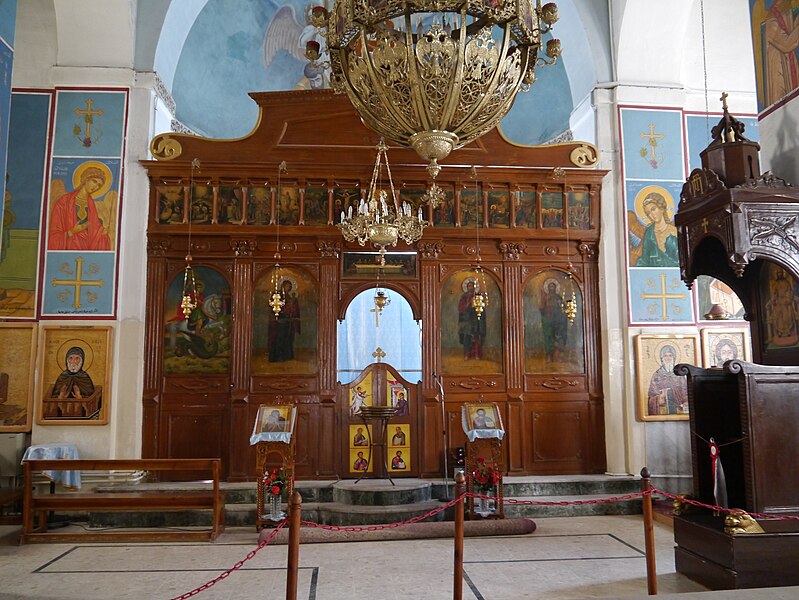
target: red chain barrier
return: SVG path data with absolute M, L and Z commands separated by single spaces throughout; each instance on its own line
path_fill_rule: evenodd
M 652 492 L 673 500 L 678 500 L 683 503 L 703 508 L 710 509 L 717 512 L 733 513 L 742 510 L 738 508 L 730 508 L 705 504 L 695 500 L 672 494 L 653 488 Z M 756 518 L 776 520 L 799 520 L 799 516 L 779 515 L 747 512 L 750 516 Z
M 377 531 L 396 528 L 410 524 L 417 523 L 432 516 L 434 516 L 460 502 L 467 494 L 463 494 L 445 504 L 422 515 L 413 517 L 407 520 L 388 524 L 384 524 L 365 526 L 345 526 L 325 525 L 310 521 L 300 521 L 303 526 L 331 531 L 355 532 L 372 531 Z
M 521 500 L 506 497 L 502 499 L 504 504 L 529 505 L 554 506 L 583 505 L 588 505 L 631 500 L 642 498 L 645 492 L 638 492 L 629 494 L 601 499 L 566 501 L 543 501 Z M 473 493 L 467 493 L 464 495 L 476 498 L 490 499 L 495 499 L 495 496 L 491 496 Z
M 278 533 L 287 523 L 287 519 L 283 519 L 277 526 L 271 534 L 255 549 L 248 553 L 246 557 L 238 562 L 232 567 L 222 573 L 214 579 L 191 591 L 175 597 L 171 600 L 185 600 L 211 587 L 226 578 L 234 572 L 242 567 L 244 563 L 252 559 L 259 551 L 265 547 L 275 538 Z
M 672 500 L 679 500 L 687 504 L 720 512 L 734 512 L 740 509 L 710 505 L 653 488 L 651 490 L 599 499 L 564 501 L 544 501 L 522 500 L 510 498 L 503 498 L 503 502 L 507 504 L 553 506 L 588 505 L 641 499 L 646 495 L 659 495 Z M 413 517 L 404 521 L 386 524 L 363 526 L 340 526 L 320 524 L 312 521 L 301 521 L 301 525 L 330 531 L 353 532 L 376 531 L 398 528 L 405 525 L 417 523 L 436 515 L 449 508 L 468 497 L 490 499 L 495 499 L 495 496 L 466 492 L 445 504 L 422 515 Z M 285 518 L 259 546 L 231 568 L 223 572 L 216 578 L 189 592 L 173 598 L 172 600 L 185 600 L 211 587 L 240 568 L 273 540 L 277 534 L 288 522 Z M 756 513 L 748 513 L 751 517 L 767 519 L 788 520 L 799 520 L 799 516 L 784 516 Z

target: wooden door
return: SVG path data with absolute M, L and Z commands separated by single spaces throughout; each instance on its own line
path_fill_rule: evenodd
M 400 376 L 396 369 L 384 363 L 374 363 L 366 368 L 351 382 L 340 387 L 339 400 L 342 429 L 342 458 L 340 472 L 344 478 L 373 477 L 418 477 L 420 470 L 420 447 L 417 437 L 418 390 L 416 384 L 412 384 Z M 387 421 L 385 432 L 381 431 L 381 422 L 363 419 L 359 412 L 360 406 L 397 406 L 397 413 Z

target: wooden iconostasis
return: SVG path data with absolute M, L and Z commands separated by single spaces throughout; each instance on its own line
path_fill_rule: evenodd
M 378 137 L 362 125 L 346 99 L 324 91 L 252 94 L 263 110 L 258 128 L 241 140 L 219 141 L 174 134 L 156 136 L 150 147 L 158 160 L 142 162 L 150 177 L 143 434 L 143 457 L 222 457 L 227 481 L 255 480 L 255 453 L 248 440 L 259 405 L 290 402 L 298 405 L 296 474 L 300 478 L 358 478 L 356 437 L 363 422 L 350 415 L 354 389 L 369 382 L 374 397 L 396 402 L 403 388 L 408 413 L 390 422 L 388 450 L 403 452 L 390 476 L 441 476 L 445 435 L 449 453 L 467 441 L 461 427 L 461 405 L 466 402 L 497 402 L 505 425 L 504 462 L 510 474 L 568 474 L 605 472 L 603 399 L 599 365 L 598 258 L 601 171 L 577 167 L 596 163 L 595 148 L 580 142 L 528 149 L 510 145 L 495 131 L 450 156 L 437 180 L 446 197 L 435 209 L 422 202 L 429 179 L 413 151 L 391 146 L 388 153 L 395 189 L 431 222 L 418 243 L 390 248 L 379 282 L 396 300 L 406 302 L 421 328 L 421 377 L 405 380 L 388 359 L 377 371 L 344 377 L 338 374 L 337 331 L 355 297 L 377 285 L 373 249 L 346 243 L 336 227 L 342 211 L 357 203 L 370 183 Z M 198 307 L 185 319 L 179 307 L 184 285 L 185 255 L 191 251 Z M 490 302 L 480 320 L 467 309 L 474 277 L 481 278 Z M 286 302 L 277 320 L 267 303 L 276 283 Z M 561 306 L 574 292 L 578 313 L 570 324 Z M 277 252 L 281 269 L 274 275 Z

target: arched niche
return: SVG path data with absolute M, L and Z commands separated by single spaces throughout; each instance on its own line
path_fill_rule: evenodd
M 585 340 L 583 310 L 583 296 L 580 283 L 573 275 L 558 269 L 545 269 L 531 276 L 524 284 L 523 297 L 525 372 L 533 374 L 558 373 L 585 373 Z M 576 316 L 571 324 L 564 312 L 564 303 L 571 299 L 573 292 L 576 303 Z
M 318 311 L 319 305 L 318 282 L 305 271 L 298 268 L 282 267 L 276 272 L 275 268 L 265 270 L 256 281 L 253 288 L 252 345 L 252 375 L 259 375 L 304 375 L 317 373 L 319 369 L 318 348 Z M 276 287 L 284 304 L 279 314 L 275 316 L 269 302 Z
M 467 375 L 475 372 L 492 373 L 503 373 L 503 349 L 502 296 L 497 282 L 489 271 L 484 269 L 479 273 L 473 269 L 463 269 L 453 273 L 442 282 L 440 300 L 441 313 L 440 320 L 441 326 L 440 345 L 442 372 L 449 375 Z M 477 279 L 481 290 L 487 292 L 487 305 L 479 319 L 471 303 L 476 286 L 472 287 Z
M 414 313 L 412 306 L 404 294 L 394 288 L 380 288 L 390 301 L 385 307 L 378 311 L 374 299 L 378 289 L 372 284 L 353 296 L 344 307 L 343 317 L 339 322 L 337 334 L 337 377 L 340 382 L 351 382 L 365 367 L 374 362 L 384 362 L 390 364 L 408 381 L 417 381 L 421 379 L 422 367 L 422 355 L 421 322 Z
M 348 287 L 343 294 L 339 306 L 337 318 L 340 322 L 346 318 L 346 314 L 355 298 L 363 293 L 367 290 L 371 290 L 373 295 L 378 283 L 380 288 L 386 290 L 393 298 L 393 294 L 398 294 L 403 297 L 410 307 L 414 320 L 419 321 L 422 317 L 419 296 L 406 286 L 394 281 L 386 280 L 381 279 L 379 282 L 375 280 L 356 284 Z
M 231 340 L 231 294 L 229 282 L 223 274 L 214 268 L 199 265 L 193 267 L 193 278 L 182 269 L 173 275 L 167 288 L 164 311 L 165 340 L 163 358 L 163 371 L 164 375 L 211 374 L 227 374 L 229 369 Z M 187 318 L 180 307 L 184 289 L 197 303 Z

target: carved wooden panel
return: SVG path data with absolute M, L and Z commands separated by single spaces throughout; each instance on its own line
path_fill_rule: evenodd
M 528 459 L 536 467 L 536 471 L 547 472 L 577 473 L 583 471 L 586 451 L 588 417 L 586 404 L 575 402 L 554 402 L 550 403 L 533 403 L 528 412 L 531 436 Z
M 161 410 L 160 425 L 160 438 L 159 457 L 166 458 L 222 458 L 222 476 L 227 477 L 228 450 L 229 446 L 226 411 L 223 402 L 215 403 L 204 406 L 197 406 L 196 404 L 180 406 L 178 402 L 170 402 L 175 406 L 165 407 Z M 188 472 L 184 478 L 189 479 L 196 477 L 196 473 Z M 175 479 L 181 479 L 180 474 Z
M 191 453 L 211 421 L 216 428 L 206 450 L 225 458 L 228 476 L 234 480 L 255 479 L 249 437 L 258 404 L 280 397 L 298 404 L 297 476 L 301 478 L 346 478 L 344 449 L 349 423 L 346 400 L 342 400 L 336 365 L 337 319 L 342 318 L 352 297 L 374 285 L 371 276 L 345 270 L 345 256 L 364 249 L 345 242 L 333 224 L 341 218 L 335 210 L 346 194 L 357 199 L 373 172 L 376 135 L 364 127 L 346 99 L 326 92 L 254 94 L 264 113 L 258 129 L 244 139 L 224 141 L 170 134 L 159 136 L 159 146 L 176 151 L 143 164 L 149 175 L 148 261 L 143 444 L 144 456 L 165 456 Z M 604 472 L 604 431 L 599 344 L 598 279 L 599 201 L 603 171 L 566 168 L 562 176 L 553 177 L 552 166 L 591 166 L 596 158 L 591 146 L 579 143 L 532 149 L 512 146 L 494 130 L 476 142 L 451 154 L 437 180 L 447 196 L 441 208 L 424 207 L 425 219 L 435 222 L 416 245 L 397 244 L 396 251 L 416 252 L 415 268 L 380 280 L 384 286 L 403 294 L 422 323 L 422 374 L 415 402 L 414 469 L 428 477 L 442 474 L 444 453 L 466 444 L 460 421 L 460 405 L 480 399 L 499 404 L 505 423 L 504 462 L 511 473 Z M 190 239 L 195 266 L 208 267 L 225 276 L 230 288 L 229 370 L 212 374 L 164 376 L 165 317 L 174 320 L 175 310 L 165 305 L 167 283 L 182 271 Z M 583 296 L 584 349 L 579 373 L 526 372 L 523 287 L 530 278 L 545 270 L 564 272 L 570 262 Z M 307 276 L 316 294 L 315 368 L 255 369 L 265 353 L 256 327 L 271 318 L 261 285 L 274 269 L 276 251 L 284 268 Z M 478 256 L 493 291 L 488 312 L 499 326 L 495 356 L 464 360 L 455 373 L 444 376 L 445 414 L 442 421 L 439 389 L 434 374 L 448 372 L 442 354 L 442 332 L 457 325 L 457 309 L 442 310 L 442 285 L 458 272 L 474 268 Z M 161 203 L 169 200 L 162 186 L 181 186 L 182 215 L 188 215 L 192 158 L 201 160 L 203 182 L 213 190 L 213 212 L 207 223 L 189 225 L 185 218 L 161 219 Z M 415 202 L 428 184 L 422 163 L 411 150 L 391 146 L 389 153 L 395 186 Z M 292 172 L 280 184 L 292 200 L 288 209 L 277 202 L 277 165 L 286 159 Z M 486 166 L 475 179 L 468 166 L 476 161 Z M 566 215 L 573 226 L 569 238 L 563 225 Z M 464 358 L 456 332 L 452 347 Z M 482 226 L 478 243 L 475 216 L 480 214 Z M 228 215 L 226 201 L 234 196 L 236 204 Z M 242 219 L 229 218 L 238 210 Z M 446 450 L 441 429 L 447 432 Z

